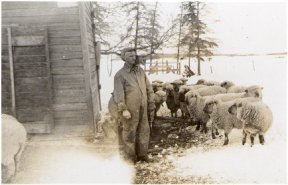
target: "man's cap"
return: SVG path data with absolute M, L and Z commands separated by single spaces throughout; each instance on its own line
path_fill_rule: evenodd
M 130 48 L 125 48 L 121 50 L 121 59 L 125 61 L 124 59 L 125 57 L 125 53 L 127 52 L 136 51 L 136 49 L 134 48 L 128 47 Z

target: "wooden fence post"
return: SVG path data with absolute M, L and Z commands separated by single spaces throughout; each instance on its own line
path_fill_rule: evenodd
M 11 28 L 9 27 L 7 28 L 8 36 L 8 42 L 9 58 L 10 75 L 11 89 L 11 110 L 14 117 L 16 118 L 16 106 L 15 91 L 15 87 L 14 72 L 13 55 L 12 41 Z

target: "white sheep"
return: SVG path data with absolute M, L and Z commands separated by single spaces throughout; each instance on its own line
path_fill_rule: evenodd
M 204 96 L 208 96 L 213 95 L 226 93 L 226 89 L 222 87 L 218 86 L 208 86 L 206 87 L 200 88 L 196 90 L 194 90 L 200 94 L 198 95 Z
M 245 99 L 238 99 L 234 104 L 229 107 L 229 113 L 235 116 L 236 115 L 238 119 L 242 122 L 244 126 L 243 129 L 243 135 L 242 144 L 244 145 L 246 142 L 246 138 L 248 134 L 250 135 L 251 147 L 254 145 L 254 138 L 258 133 L 259 137 L 260 144 L 264 145 L 264 134 L 268 131 L 272 124 L 273 119 L 273 115 L 272 112 L 268 106 L 261 101 L 256 101 L 252 102 Z
M 189 79 L 182 77 L 184 78 L 180 78 L 180 79 L 183 83 L 183 85 L 186 85 L 188 80 Z
M 167 98 L 166 92 L 165 92 L 161 90 L 157 90 L 159 91 L 155 92 L 155 100 L 154 98 L 155 102 L 155 105 L 156 107 L 154 111 L 155 111 L 154 114 L 154 118 L 158 117 L 157 116 L 157 113 L 163 103 L 166 102 Z
M 20 123 L 13 117 L 9 115 L 3 114 L 2 115 L 2 159 L 1 163 L 2 171 L 2 182 L 6 183 L 10 181 L 12 177 L 16 175 L 19 168 L 20 159 L 25 147 L 27 136 L 26 130 L 25 130 L 24 126 Z
M 213 85 L 217 86 L 220 86 L 220 82 L 212 81 L 211 80 L 199 79 L 196 83 L 196 85 L 200 85 L 201 84 L 209 86 L 215 86 Z
M 200 128 L 201 125 L 202 127 L 201 133 L 203 130 L 206 134 L 207 133 L 207 129 L 206 124 L 209 119 L 209 115 L 204 113 L 203 111 L 205 104 L 205 98 L 200 95 L 197 91 L 190 91 L 185 94 L 185 100 L 190 116 L 194 122 L 198 122 L 197 123 L 196 131 L 197 130 L 201 129 Z
M 215 98 L 213 99 L 222 100 L 220 101 L 225 102 L 235 100 L 240 98 L 253 97 L 258 99 L 260 100 L 263 98 L 259 98 L 259 96 L 255 94 L 251 91 L 248 91 L 247 89 L 247 91 L 239 93 L 232 93 L 218 94 L 210 96 L 211 97 Z M 207 95 L 206 97 L 208 97 Z
M 220 85 L 220 86 L 225 88 L 227 91 L 227 93 L 237 93 L 244 92 L 247 87 L 248 86 L 243 86 L 235 85 L 233 82 L 229 81 L 223 81 Z
M 225 88 L 227 91 L 227 93 L 240 93 L 242 92 L 251 93 L 255 94 L 252 96 L 259 96 L 257 97 L 262 98 L 262 93 L 263 87 L 257 86 L 259 85 L 245 86 L 239 86 L 234 84 L 233 82 L 229 81 L 223 81 L 220 86 Z
M 154 80 L 156 81 L 152 81 L 152 85 L 151 83 L 154 93 L 159 90 L 163 90 L 163 84 L 162 86 L 163 82 L 159 80 Z
M 199 89 L 204 87 L 208 87 L 205 85 L 182 85 L 181 87 L 180 85 L 179 93 L 180 109 L 182 114 L 181 114 L 184 119 L 185 117 L 189 116 L 189 112 L 187 106 L 187 104 L 185 102 L 185 95 L 188 91 L 193 90 Z

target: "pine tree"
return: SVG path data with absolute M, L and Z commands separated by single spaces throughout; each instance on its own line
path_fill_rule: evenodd
M 189 58 L 189 67 L 190 65 L 190 61 L 191 57 L 193 57 L 197 59 L 198 65 L 197 69 L 198 75 L 201 75 L 201 61 L 205 61 L 204 57 L 209 57 L 213 55 L 213 53 L 212 49 L 218 46 L 212 39 L 205 38 L 205 35 L 207 31 L 207 26 L 202 20 L 200 16 L 200 10 L 201 12 L 204 8 L 204 3 L 196 2 L 183 2 L 182 5 L 184 9 L 184 13 L 183 22 L 185 25 L 184 30 L 185 28 L 184 36 L 182 40 L 181 41 L 181 45 L 186 47 L 187 49 L 187 55 Z
M 107 7 L 105 7 L 105 5 L 95 1 L 93 1 L 91 2 L 93 10 L 92 12 L 93 22 L 93 30 L 95 37 L 96 40 L 94 41 L 99 41 L 103 44 L 105 45 L 109 45 L 109 43 L 107 39 L 105 39 L 105 36 L 111 31 L 111 27 L 106 19 L 110 14 L 109 8 Z

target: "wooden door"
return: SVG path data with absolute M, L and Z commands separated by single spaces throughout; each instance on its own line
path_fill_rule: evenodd
M 11 27 L 7 28 L 8 40 L 10 70 L 9 69 L 11 88 L 11 112 L 15 115 L 19 122 L 23 123 L 28 133 L 50 133 L 54 125 L 52 105 L 52 98 L 50 65 L 48 45 L 47 39 L 48 33 L 46 28 L 20 27 Z

